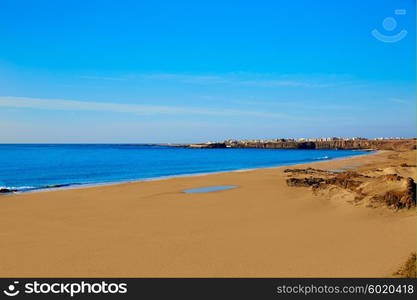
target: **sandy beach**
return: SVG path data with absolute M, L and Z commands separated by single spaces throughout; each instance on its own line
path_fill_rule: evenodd
M 390 277 L 416 248 L 416 208 L 396 210 L 383 207 L 372 208 L 360 203 L 351 204 L 350 194 L 334 189 L 324 193 L 314 193 L 309 187 L 291 187 L 286 184 L 285 166 L 244 171 L 93 187 L 0 196 L 0 277 L 260 277 Z M 415 151 L 396 152 L 385 151 L 374 154 L 297 166 L 297 168 L 310 167 L 326 170 L 353 169 L 368 175 L 374 172 L 398 174 L 416 179 L 416 168 L 398 167 L 402 163 L 415 164 Z M 237 185 L 235 189 L 210 193 L 186 194 L 182 190 L 219 185 Z

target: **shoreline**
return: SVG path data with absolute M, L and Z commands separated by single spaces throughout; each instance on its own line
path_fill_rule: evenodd
M 42 187 L 25 190 L 19 190 L 8 193 L 0 193 L 0 199 L 4 196 L 16 195 L 32 193 L 48 192 L 55 191 L 73 189 L 82 189 L 106 186 L 110 186 L 128 184 L 140 182 L 144 182 L 164 180 L 175 178 L 183 178 L 201 176 L 220 174 L 231 172 L 246 172 L 260 169 L 281 168 L 279 167 L 293 166 L 323 162 L 337 160 L 342 160 L 351 158 L 377 154 L 387 150 L 358 149 L 353 151 L 368 152 L 362 154 L 326 159 L 319 159 L 309 162 L 302 162 L 293 164 L 289 164 L 270 166 L 250 168 L 229 170 L 198 173 L 192 173 L 155 177 L 147 178 L 108 182 L 86 183 L 66 183 L 56 187 Z M 286 150 L 290 151 L 293 149 L 278 149 L 281 150 Z M 275 149 L 264 149 L 267 150 L 277 150 Z M 313 150 L 305 150 L 308 151 L 315 151 Z
M 289 173 L 284 172 L 287 166 L 281 166 L 242 171 L 238 171 L 73 189 L 52 190 L 47 193 L 24 193 L 0 197 L 0 220 L 1 236 L 0 277 L 254 277 L 391 277 L 416 249 L 416 209 L 401 209 L 397 211 L 385 207 L 375 208 L 354 201 L 353 195 L 346 190 L 333 187 L 315 192 L 311 188 L 289 186 L 286 181 Z M 297 168 L 315 168 L 323 170 L 345 169 L 353 167 L 354 171 L 366 175 L 398 173 L 416 179 L 415 160 L 416 151 L 401 152 L 380 151 L 375 153 L 303 164 L 296 164 Z M 202 187 L 226 185 L 239 186 L 233 189 L 202 193 L 183 193 L 184 190 Z M 378 185 L 366 187 L 378 191 L 386 186 L 386 181 L 379 181 Z

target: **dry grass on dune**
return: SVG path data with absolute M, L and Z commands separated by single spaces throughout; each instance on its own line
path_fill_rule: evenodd
M 394 276 L 402 278 L 416 278 L 416 253 L 412 253 L 405 263 L 398 271 L 394 273 Z

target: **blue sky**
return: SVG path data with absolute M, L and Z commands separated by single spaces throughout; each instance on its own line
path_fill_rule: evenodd
M 193 142 L 234 138 L 317 137 L 326 136 L 363 136 L 367 137 L 392 136 L 416 137 L 416 76 L 415 0 L 285 1 L 36 1 L 6 0 L 0 2 L 0 143 L 20 142 Z M 393 36 L 403 30 L 407 31 L 406 37 L 395 43 L 382 42 L 370 34 L 375 29 L 387 36 Z M 387 17 L 397 22 L 390 28 L 383 22 Z M 406 14 L 395 14 L 395 9 L 406 9 Z

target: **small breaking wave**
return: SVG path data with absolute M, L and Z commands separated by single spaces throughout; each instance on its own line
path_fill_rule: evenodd
M 0 190 L 17 190 L 17 191 L 22 190 L 33 189 L 37 187 L 31 186 L 21 186 L 17 187 L 11 186 L 0 186 Z
M 324 156 L 322 157 L 314 158 L 314 160 L 325 160 L 331 158 L 328 156 Z
M 12 186 L 0 186 L 0 194 L 18 193 L 22 192 L 26 192 L 38 190 L 51 189 L 68 187 L 78 185 L 80 185 L 80 183 L 70 183 L 68 184 L 55 184 L 40 186 L 16 186 L 18 187 Z
M 30 186 L 21 186 L 17 187 L 13 186 L 0 186 L 0 194 L 4 194 L 13 193 L 29 191 L 36 189 L 36 187 Z

